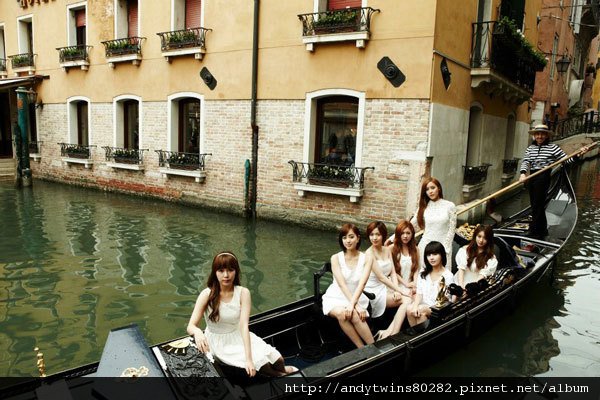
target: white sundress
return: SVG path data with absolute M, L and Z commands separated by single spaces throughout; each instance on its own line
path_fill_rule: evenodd
M 379 280 L 373 271 L 372 271 L 366 284 L 365 291 L 373 293 L 376 299 L 370 300 L 372 317 L 376 318 L 380 316 L 385 312 L 387 292 L 387 286 Z M 393 262 L 390 260 L 376 260 L 380 269 L 384 276 L 389 277 L 393 268 Z
M 465 286 L 471 282 L 475 282 L 479 280 L 479 274 L 487 278 L 488 278 L 494 274 L 497 268 L 498 264 L 497 258 L 494 256 L 487 260 L 485 267 L 480 270 L 477 269 L 476 261 L 474 259 L 471 263 L 471 267 L 467 268 L 467 264 L 468 258 L 466 250 L 467 246 L 462 246 L 459 250 L 456 256 L 456 262 L 459 270 L 464 270 L 463 283 Z M 458 271 L 455 276 L 455 282 L 458 282 Z
M 357 265 L 352 269 L 347 267 L 344 256 L 344 252 L 340 252 L 337 254 L 341 272 L 347 287 L 351 294 L 356 290 L 364 269 L 365 263 L 365 254 L 361 252 L 359 258 Z M 345 307 L 349 305 L 349 301 L 344 294 L 336 281 L 335 276 L 332 283 L 328 288 L 322 298 L 322 304 L 323 314 L 328 315 L 330 311 L 336 307 Z M 369 302 L 368 298 L 362 293 L 357 304 L 365 310 L 367 309 Z
M 205 311 L 204 316 L 206 323 L 205 335 L 213 356 L 225 364 L 241 368 L 245 368 L 246 364 L 245 351 L 242 337 L 239 325 L 241 309 L 241 286 L 235 286 L 233 296 L 230 302 L 226 303 L 221 301 L 219 307 L 219 320 L 213 323 L 208 317 L 210 310 Z M 250 332 L 251 351 L 254 364 L 257 371 L 267 363 L 275 363 L 281 356 L 278 350 L 266 343 L 254 333 Z
M 400 275 L 403 280 L 410 283 L 411 277 L 412 259 L 410 255 L 403 255 L 401 252 L 399 255 L 399 262 L 401 271 Z M 402 294 L 407 296 L 412 297 L 412 289 L 399 282 L 399 288 L 403 289 Z

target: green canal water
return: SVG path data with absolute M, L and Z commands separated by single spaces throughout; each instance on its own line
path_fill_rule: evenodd
M 312 291 L 312 274 L 337 249 L 336 234 L 261 221 L 252 223 L 238 217 L 156 201 L 36 181 L 33 190 L 16 190 L 6 184 L 0 187 L 0 376 L 28 376 L 36 374 L 34 347 L 39 346 L 44 351 L 48 371 L 52 373 L 98 360 L 109 329 L 137 322 L 149 343 L 155 343 L 185 334 L 185 327 L 199 289 L 203 288 L 212 257 L 218 251 L 228 249 L 239 255 L 242 266 L 242 283 L 251 289 L 253 296 L 253 314 L 309 295 Z M 579 223 L 568 245 L 560 255 L 556 266 L 524 297 L 515 311 L 501 320 L 490 330 L 467 345 L 456 346 L 455 352 L 418 374 L 422 376 L 498 376 L 515 375 L 568 376 L 600 376 L 600 317 L 597 312 L 600 296 L 600 178 L 600 161 L 596 158 L 572 172 L 579 203 Z

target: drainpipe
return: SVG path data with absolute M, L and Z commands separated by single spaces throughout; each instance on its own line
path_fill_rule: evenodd
M 258 140 L 259 128 L 256 123 L 257 97 L 258 51 L 259 18 L 260 0 L 254 0 L 253 31 L 252 56 L 251 98 L 251 118 L 252 140 L 251 172 L 250 179 L 250 186 L 249 195 L 246 202 L 246 215 L 252 218 L 256 218 L 257 188 L 257 175 L 258 153 Z
M 20 140 L 16 140 L 17 146 L 17 151 L 19 166 L 17 172 L 17 178 L 24 188 L 32 185 L 31 173 L 29 161 L 28 128 L 29 116 L 28 118 L 29 108 L 28 97 L 29 91 L 24 87 L 19 87 L 16 89 L 17 99 L 18 125 L 19 129 L 15 133 L 17 136 L 20 132 Z

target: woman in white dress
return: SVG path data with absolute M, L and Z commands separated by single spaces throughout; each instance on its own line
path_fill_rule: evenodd
M 369 302 L 366 296 L 362 293 L 371 271 L 371 262 L 367 263 L 365 254 L 359 250 L 361 240 L 359 228 L 352 224 L 344 224 L 338 235 L 338 242 L 342 251 L 331 256 L 331 266 L 334 280 L 322 297 L 322 306 L 324 314 L 336 319 L 344 332 L 357 348 L 375 342 L 366 321 L 368 314 L 367 309 Z
M 418 210 L 416 214 L 410 221 L 416 229 L 420 228 L 424 231 L 418 246 L 421 255 L 427 244 L 433 241 L 439 241 L 444 247 L 447 261 L 446 267 L 450 272 L 452 268 L 451 261 L 452 247 L 456 226 L 457 213 L 454 203 L 443 199 L 443 191 L 440 182 L 435 178 L 429 177 L 422 184 Z M 420 259 L 421 267 L 423 267 L 423 259 Z
M 424 248 L 424 262 L 425 266 L 419 276 L 417 284 L 417 290 L 414 302 L 409 306 L 408 315 L 409 325 L 414 326 L 427 320 L 431 314 L 431 307 L 435 305 L 442 278 L 446 287 L 453 283 L 453 274 L 444 266 L 447 261 L 444 247 L 440 242 L 432 241 Z
M 213 260 L 211 273 L 208 278 L 207 287 L 200 294 L 197 300 L 187 328 L 188 334 L 192 335 L 199 350 L 203 352 L 212 352 L 213 356 L 225 364 L 245 369 L 249 376 L 253 377 L 257 370 L 267 376 L 281 376 L 297 371 L 295 367 L 285 366 L 283 358 L 277 350 L 249 331 L 248 325 L 251 305 L 251 297 L 248 289 L 240 285 L 240 270 L 239 263 L 235 255 L 230 252 L 223 252 L 216 255 Z M 198 326 L 203 315 L 207 326 L 204 332 Z
M 402 306 L 402 300 L 401 289 L 398 284 L 398 278 L 394 266 L 391 249 L 382 245 L 387 235 L 387 229 L 384 223 L 380 221 L 374 221 L 368 225 L 366 233 L 369 238 L 372 245 L 366 250 L 367 262 L 371 261 L 371 273 L 365 287 L 365 291 L 375 294 L 375 298 L 370 300 L 372 317 L 376 318 L 380 316 L 384 313 L 386 308 L 394 308 Z M 388 330 L 381 330 L 374 336 L 377 338 L 383 338 L 389 336 Z
M 419 250 L 416 243 L 415 232 L 414 226 L 407 220 L 400 220 L 395 229 L 394 239 L 393 243 L 389 246 L 392 252 L 396 272 L 398 276 L 400 286 L 402 291 L 402 295 L 408 297 L 411 303 L 414 298 L 416 293 L 416 287 L 420 265 Z
M 486 279 L 493 275 L 497 268 L 498 262 L 494 254 L 494 239 L 492 227 L 488 225 L 480 225 L 475 228 L 471 242 L 467 245 L 460 248 L 456 256 L 456 261 L 458 269 L 456 280 L 458 285 L 465 289 L 468 284 L 474 282 L 478 282 L 479 280 Z

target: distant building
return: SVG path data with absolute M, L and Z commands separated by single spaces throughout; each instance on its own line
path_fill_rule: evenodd
M 429 173 L 442 181 L 445 197 L 459 204 L 492 192 L 515 178 L 516 161 L 529 140 L 530 105 L 536 70 L 544 68 L 544 57 L 532 50 L 538 42 L 538 17 L 542 0 L 483 0 L 430 2 L 386 0 L 256 0 L 193 0 L 151 1 L 140 0 L 36 1 L 0 1 L 0 53 L 5 79 L 0 80 L 0 124 L 2 131 L 2 156 L 13 156 L 9 133 L 16 117 L 14 88 L 22 84 L 38 93 L 31 107 L 30 140 L 42 144 L 32 150 L 39 162 L 33 164 L 34 177 L 118 191 L 137 193 L 239 212 L 245 209 L 264 217 L 317 225 L 376 219 L 394 222 L 415 212 L 421 179 Z M 259 10 L 257 48 L 253 44 L 256 5 Z

